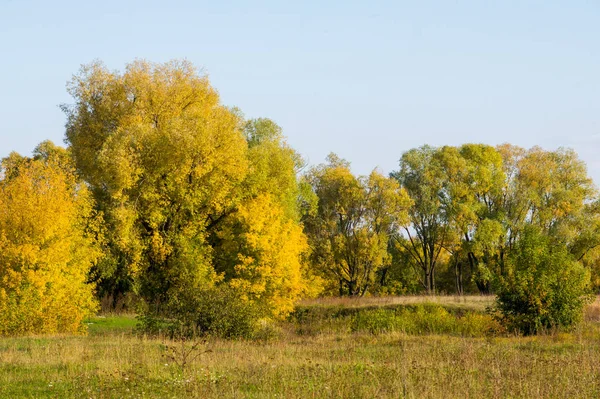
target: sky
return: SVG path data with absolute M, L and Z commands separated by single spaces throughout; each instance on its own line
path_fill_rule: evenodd
M 384 174 L 396 169 L 402 152 L 427 144 L 437 146 L 479 142 L 494 145 L 506 142 L 528 148 L 537 145 L 549 150 L 572 147 L 588 165 L 589 174 L 597 184 L 600 180 L 600 3 L 596 0 L 399 1 L 284 1 L 71 1 L 0 0 L 0 158 L 14 151 L 27 155 L 43 139 L 63 144 L 65 117 L 58 105 L 72 102 L 64 86 L 81 65 L 100 59 L 112 70 L 123 70 L 126 64 L 138 58 L 156 62 L 187 58 L 206 74 L 226 105 L 239 107 L 248 118 L 269 117 L 282 127 L 289 143 L 313 165 L 321 162 L 332 151 L 351 162 L 354 173 L 367 174 L 377 166 Z

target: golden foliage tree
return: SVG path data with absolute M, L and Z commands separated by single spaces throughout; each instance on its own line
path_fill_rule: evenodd
M 85 185 L 78 184 L 72 169 L 64 160 L 68 158 L 64 150 L 46 142 L 39 146 L 34 159 L 24 158 L 14 153 L 2 161 L 0 185 L 0 334 L 82 332 L 82 319 L 96 309 L 92 286 L 86 283 L 88 270 L 100 255 L 97 239 L 98 233 L 92 208 L 92 199 Z
M 240 121 L 236 114 L 220 104 L 218 95 L 205 77 L 198 76 L 194 67 L 185 61 L 159 64 L 137 61 L 128 65 L 124 74 L 109 72 L 102 64 L 96 63 L 84 67 L 73 79 L 68 89 L 76 101 L 72 107 L 64 107 L 68 114 L 67 137 L 78 169 L 90 185 L 109 224 L 113 268 L 127 269 L 124 274 L 139 281 L 141 293 L 149 300 L 163 301 L 171 288 L 201 286 L 213 280 L 210 248 L 206 242 L 206 234 L 235 207 L 240 193 L 237 189 L 247 172 L 246 142 L 239 127 Z
M 285 141 L 280 127 L 267 118 L 246 121 L 244 132 L 248 145 L 248 173 L 242 185 L 243 200 L 225 220 L 213 236 L 215 269 L 224 278 L 225 282 L 241 292 L 243 297 L 262 307 L 273 317 L 283 316 L 293 309 L 293 304 L 299 297 L 316 295 L 321 289 L 321 281 L 310 272 L 305 258 L 308 252 L 306 237 L 299 222 L 301 210 L 300 201 L 304 200 L 301 183 L 297 180 L 297 173 L 303 165 L 302 159 Z
M 236 212 L 230 216 L 219 231 L 218 236 L 222 243 L 218 251 L 227 259 L 218 270 L 224 273 L 230 286 L 240 290 L 245 298 L 265 307 L 271 315 L 276 317 L 292 312 L 295 300 L 309 291 L 303 273 L 302 258 L 309 248 L 301 226 L 293 220 L 286 217 L 283 209 L 267 193 L 248 200 L 240 205 Z
M 265 306 L 271 315 L 281 315 L 291 310 L 291 305 L 304 290 L 305 271 L 301 262 L 306 246 L 299 219 L 300 186 L 296 178 L 302 159 L 285 142 L 280 128 L 268 119 L 245 121 L 239 111 L 223 106 L 207 78 L 199 75 L 190 63 L 175 61 L 160 65 L 136 60 L 122 74 L 110 72 L 99 62 L 84 67 L 68 86 L 76 104 L 63 107 L 68 114 L 67 136 L 77 168 L 91 188 L 107 221 L 109 255 L 100 266 L 97 274 L 114 288 L 118 284 L 113 276 L 138 284 L 139 291 L 149 303 L 165 303 L 177 292 L 204 289 L 221 282 L 237 288 L 245 298 Z

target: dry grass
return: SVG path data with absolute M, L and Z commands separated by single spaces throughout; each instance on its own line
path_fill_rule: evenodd
M 516 397 L 529 398 L 598 397 L 600 393 L 600 350 L 597 333 L 594 338 L 579 334 L 537 338 L 470 339 L 438 336 L 414 337 L 397 334 L 378 336 L 355 334 L 343 336 L 322 336 L 265 343 L 213 341 L 207 344 L 208 353 L 201 354 L 184 373 L 164 356 L 163 341 L 142 339 L 128 336 L 117 336 L 110 340 L 98 337 L 80 338 L 56 338 L 44 340 L 20 339 L 3 342 L 0 358 L 0 396 L 8 398 L 30 397 L 85 398 L 179 397 L 198 398 L 280 397 L 297 398 L 374 398 L 378 397 L 437 398 L 493 398 Z
M 99 319 L 99 327 L 88 337 L 37 337 L 0 339 L 0 398 L 394 398 L 600 398 L 600 327 L 597 317 L 600 312 L 600 300 L 588 307 L 586 317 L 588 321 L 574 332 L 535 337 L 504 337 L 472 338 L 433 335 L 413 336 L 397 333 L 374 335 L 362 333 L 330 333 L 313 336 L 299 336 L 292 325 L 284 325 L 282 336 L 272 341 L 232 341 L 212 340 L 200 346 L 198 357 L 183 371 L 168 355 L 172 342 L 136 336 L 125 330 L 131 320 Z M 452 303 L 453 299 L 439 299 Z
M 584 315 L 584 317 L 587 322 L 591 322 L 600 323 L 600 296 L 597 296 L 595 301 L 586 307 Z
M 485 310 L 485 308 L 493 304 L 495 297 L 491 296 L 472 295 L 468 296 L 394 296 L 354 298 L 350 297 L 339 297 L 321 298 L 304 300 L 299 303 L 300 306 L 337 306 L 351 308 L 398 305 L 430 303 L 453 307 L 462 307 L 477 310 Z

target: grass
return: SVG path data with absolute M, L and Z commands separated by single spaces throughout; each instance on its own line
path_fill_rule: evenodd
M 378 307 L 385 306 L 423 304 L 437 304 L 451 308 L 458 308 L 483 311 L 487 307 L 493 304 L 495 297 L 491 296 L 469 295 L 471 296 L 416 296 L 395 296 L 373 297 L 354 298 L 350 297 L 338 297 L 310 299 L 299 302 L 299 306 L 341 307 L 348 308 Z
M 88 333 L 92 335 L 109 334 L 117 331 L 130 333 L 134 331 L 137 324 L 136 316 L 131 314 L 115 315 L 109 315 L 103 316 L 98 316 L 85 321 L 85 323 L 88 327 Z
M 529 398 L 600 397 L 600 303 L 596 302 L 587 309 L 586 322 L 573 332 L 533 337 L 491 336 L 468 336 L 425 333 L 414 335 L 399 331 L 373 333 L 349 328 L 357 312 L 337 319 L 338 326 L 314 335 L 298 333 L 299 321 L 293 318 L 280 326 L 280 336 L 271 340 L 241 341 L 212 340 L 201 344 L 194 353 L 197 357 L 182 369 L 176 358 L 180 343 L 136 335 L 133 329 L 135 319 L 131 316 L 107 316 L 89 320 L 90 334 L 84 337 L 70 336 L 11 338 L 0 339 L 0 398 L 315 398 Z M 401 306 L 398 302 L 386 305 L 356 301 L 351 308 L 366 308 L 367 313 L 373 311 L 373 306 Z M 322 303 L 302 304 L 316 311 L 323 307 L 344 308 L 343 303 Z M 444 303 L 452 309 L 451 299 L 440 299 L 437 304 Z M 478 300 L 465 308 L 480 307 Z

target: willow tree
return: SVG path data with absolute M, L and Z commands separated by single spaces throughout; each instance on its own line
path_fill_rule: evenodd
M 505 178 L 501 154 L 493 147 L 482 144 L 466 144 L 459 147 L 446 146 L 438 149 L 435 154 L 436 161 L 440 165 L 444 178 L 443 188 L 439 194 L 454 236 L 453 245 L 449 245 L 454 256 L 455 272 L 458 292 L 463 293 L 463 263 L 469 264 L 471 277 L 481 293 L 490 293 L 493 276 L 498 273 L 502 273 L 503 265 L 503 255 L 500 244 L 504 241 L 505 233 L 502 222 L 503 213 L 500 200 L 505 184 Z
M 352 174 L 348 163 L 332 154 L 328 158 L 329 163 L 312 169 L 307 177 L 318 199 L 317 212 L 313 215 L 308 215 L 304 221 L 312 251 L 312 263 L 328 278 L 330 285 L 337 285 L 340 295 L 364 295 L 373 284 L 376 272 L 391 260 L 387 250 L 389 239 L 399 224 L 405 223 L 407 218 L 406 212 L 410 202 L 406 193 L 395 180 L 383 176 L 374 170 L 368 177 L 357 177 Z
M 574 223 L 575 219 L 585 211 L 586 205 L 592 202 L 596 197 L 597 193 L 592 181 L 587 174 L 587 169 L 585 163 L 581 161 L 573 150 L 560 148 L 556 151 L 546 151 L 538 147 L 534 147 L 526 152 L 519 164 L 519 171 L 517 178 L 519 182 L 520 192 L 527 205 L 526 212 L 522 217 L 523 222 L 536 226 L 562 243 L 567 244 L 578 235 L 578 229 Z
M 140 282 L 139 291 L 150 301 L 163 301 L 170 289 L 185 286 L 195 287 L 207 284 L 215 278 L 211 264 L 211 249 L 206 240 L 207 233 L 234 209 L 239 200 L 239 186 L 247 172 L 247 145 L 241 131 L 239 116 L 220 103 L 218 94 L 206 77 L 199 76 L 192 64 L 177 61 L 161 64 L 137 61 L 128 65 L 124 73 L 111 72 L 99 62 L 84 66 L 69 84 L 68 89 L 76 103 L 63 107 L 68 116 L 66 139 L 70 146 L 77 169 L 89 185 L 109 226 L 110 258 L 105 261 L 106 275 L 120 273 L 125 278 Z
M 410 222 L 403 225 L 403 235 L 397 234 L 396 239 L 413 260 L 413 264 L 420 270 L 422 287 L 429 293 L 435 292 L 435 273 L 441 256 L 453 238 L 450 223 L 450 213 L 448 207 L 444 203 L 444 191 L 447 179 L 444 169 L 437 154 L 438 149 L 429 145 L 405 152 L 401 157 L 399 170 L 391 174 L 406 191 L 412 200 L 412 205 L 408 212 Z
M 303 262 L 307 242 L 299 223 L 299 205 L 302 197 L 297 175 L 303 161 L 285 142 L 281 129 L 269 119 L 245 120 L 237 109 L 223 106 L 207 78 L 198 74 L 190 63 L 175 61 L 163 64 L 137 61 L 128 65 L 124 73 L 110 72 L 100 62 L 84 66 L 68 87 L 76 103 L 64 107 L 68 117 L 66 136 L 78 170 L 94 194 L 107 224 L 109 254 L 97 268 L 94 275 L 109 294 L 134 288 L 150 303 L 171 303 L 180 298 L 191 298 L 200 290 L 233 287 L 239 299 L 257 303 L 269 316 L 281 316 L 288 312 L 299 295 L 306 293 L 306 269 Z

